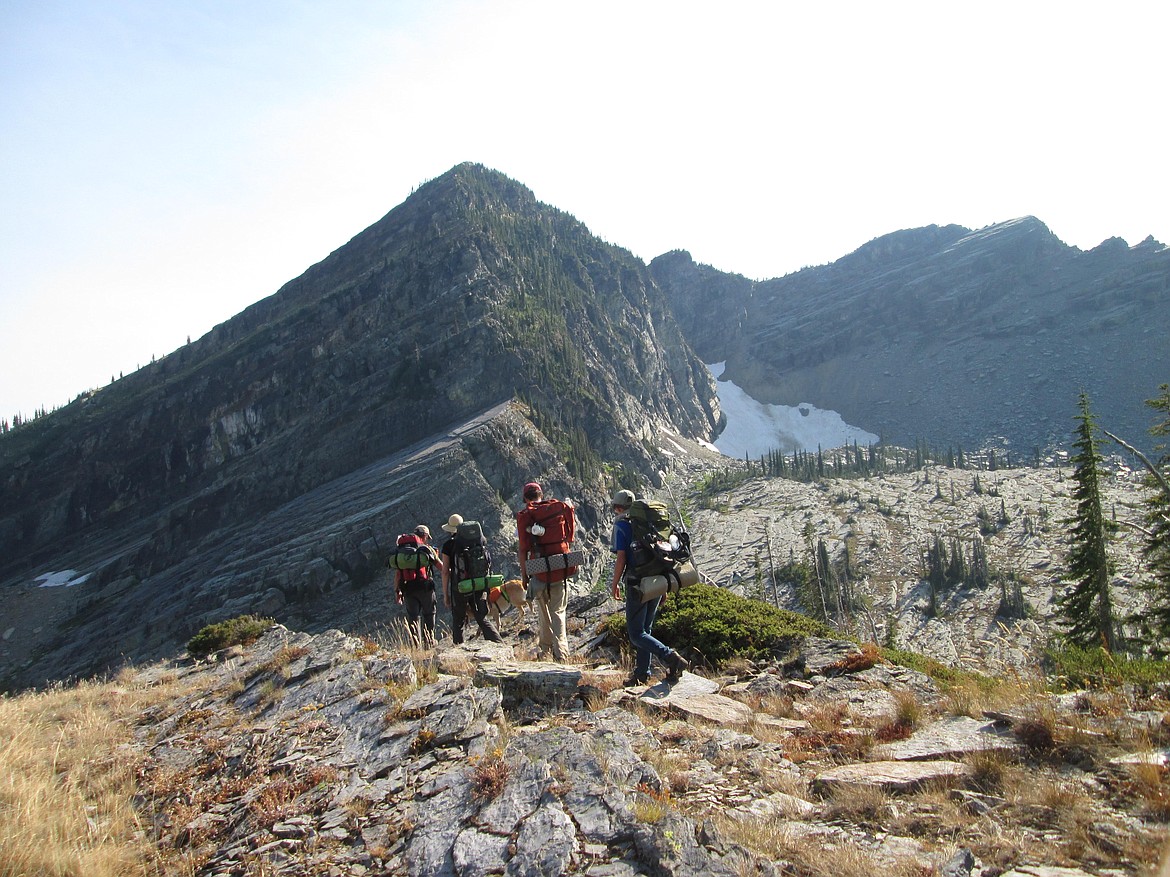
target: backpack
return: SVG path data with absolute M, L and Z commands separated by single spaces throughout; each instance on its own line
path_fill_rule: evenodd
M 670 521 L 666 505 L 658 501 L 636 500 L 627 511 L 627 517 L 631 524 L 632 534 L 629 563 L 633 576 L 639 578 L 657 575 L 668 575 L 675 572 L 677 566 L 690 558 L 689 535 L 673 526 Z
M 581 559 L 578 552 L 569 552 L 575 536 L 575 509 L 571 503 L 557 499 L 549 499 L 530 505 L 516 514 L 518 530 L 530 534 L 529 546 L 530 552 L 540 558 L 557 558 L 557 560 L 532 563 L 526 562 L 525 571 L 547 583 L 560 582 L 575 574 Z
M 485 590 L 488 586 L 488 578 L 491 567 L 491 558 L 480 523 L 475 521 L 464 521 L 457 529 L 451 540 L 452 548 L 451 555 L 460 591 L 465 593 L 471 590 Z M 467 590 L 462 586 L 467 580 L 473 583 Z
M 434 563 L 434 557 L 430 548 L 425 545 L 419 537 L 414 534 L 402 534 L 397 538 L 396 549 L 387 559 L 387 566 L 392 569 L 402 570 L 402 583 L 429 578 L 429 567 Z

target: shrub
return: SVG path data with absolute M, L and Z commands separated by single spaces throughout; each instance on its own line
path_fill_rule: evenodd
M 247 645 L 255 641 L 264 633 L 275 624 L 274 619 L 248 615 L 244 615 L 206 626 L 193 636 L 186 646 L 190 655 L 197 658 L 204 657 L 214 652 L 233 645 Z
M 974 672 L 948 666 L 932 658 L 917 653 L 890 647 L 880 647 L 879 652 L 881 657 L 891 663 L 909 668 L 927 675 L 945 691 L 950 691 L 957 688 L 972 687 L 985 694 L 992 692 L 1003 684 L 1002 680 Z
M 472 795 L 475 800 L 493 800 L 502 792 L 507 783 L 510 776 L 510 768 L 508 762 L 504 759 L 502 750 L 496 749 L 489 755 L 474 761 L 474 765 L 472 773 Z
M 1111 688 L 1129 684 L 1144 688 L 1150 688 L 1161 682 L 1170 681 L 1170 662 L 1146 658 L 1133 658 L 1111 653 L 1101 647 L 1085 648 L 1061 644 L 1052 644 L 1044 651 L 1043 664 L 1046 674 L 1054 679 L 1056 687 L 1068 690 L 1083 688 Z
M 777 653 L 794 640 L 810 636 L 833 636 L 831 629 L 815 619 L 796 613 L 779 609 L 760 601 L 742 597 L 718 586 L 697 583 L 670 597 L 660 611 L 654 627 L 654 635 L 680 652 L 701 655 L 707 664 L 716 668 L 733 659 L 760 659 Z M 607 629 L 620 640 L 627 640 L 624 612 L 610 618 Z

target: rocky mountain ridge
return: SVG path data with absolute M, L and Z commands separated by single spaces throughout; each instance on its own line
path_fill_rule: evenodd
M 319 486 L 510 400 L 521 400 L 555 442 L 575 478 L 565 487 L 598 491 L 601 459 L 646 467 L 641 442 L 661 423 L 709 438 L 719 418 L 713 381 L 679 333 L 645 267 L 627 252 L 601 242 L 571 217 L 537 202 L 529 190 L 484 167 L 462 165 L 424 187 L 391 213 L 276 293 L 173 354 L 47 417 L 14 431 L 0 440 L 0 580 L 32 571 L 49 556 L 58 556 L 99 532 L 128 524 L 166 534 L 162 543 L 145 534 L 152 558 L 134 561 L 135 567 L 166 565 L 197 549 L 217 530 L 255 517 Z M 508 492 L 517 500 L 521 481 Z
M 1150 238 L 1133 247 L 1113 238 L 1087 252 L 1066 245 L 1035 217 L 1025 217 L 974 231 L 955 225 L 899 231 L 877 239 L 833 263 L 758 283 L 697 264 L 683 251 L 666 254 L 651 262 L 651 273 L 666 293 L 688 339 L 706 363 L 726 361 L 725 376 L 760 401 L 793 406 L 805 402 L 841 413 L 846 421 L 896 444 L 1000 448 L 1025 461 L 1037 451 L 1066 445 L 1079 391 L 1086 390 L 1106 427 L 1148 447 L 1145 400 L 1153 397 L 1170 372 L 1170 249 Z
M 9 595 L 0 629 L 8 634 L 0 680 L 17 686 L 101 670 L 126 654 L 146 658 L 179 646 L 214 611 L 337 612 L 332 600 L 318 600 L 340 584 L 360 590 L 379 573 L 383 541 L 423 520 L 435 529 L 457 510 L 502 532 L 524 482 L 539 476 L 550 492 L 577 498 L 587 539 L 600 540 L 596 510 L 605 506 L 608 470 L 642 471 L 653 465 L 644 442 L 663 426 L 709 438 L 720 418 L 712 378 L 682 338 L 645 266 L 625 251 L 599 241 L 572 217 L 540 203 L 522 186 L 480 166 L 462 165 L 425 186 L 380 221 L 268 298 L 157 363 L 0 438 L 0 587 Z M 39 577 L 71 569 L 84 585 L 67 597 L 35 593 Z

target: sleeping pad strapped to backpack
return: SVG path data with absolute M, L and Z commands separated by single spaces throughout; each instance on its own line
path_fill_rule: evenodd
M 678 565 L 690 558 L 689 535 L 675 528 L 670 522 L 666 505 L 657 501 L 635 500 L 626 513 L 632 529 L 632 538 L 629 561 L 634 578 L 672 574 Z
M 502 584 L 503 575 L 490 575 L 491 559 L 480 523 L 475 521 L 465 521 L 458 526 L 452 540 L 452 552 L 457 578 L 457 588 L 460 593 L 469 593 L 488 590 L 492 586 Z
M 407 583 L 416 580 L 429 578 L 429 567 L 434 564 L 435 560 L 432 550 L 415 534 L 402 534 L 397 539 L 397 547 L 387 560 L 388 568 L 402 571 L 402 582 Z

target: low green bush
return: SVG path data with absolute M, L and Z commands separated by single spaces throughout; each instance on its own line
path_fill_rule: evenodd
M 809 617 L 777 608 L 757 600 L 741 597 L 721 587 L 701 583 L 688 587 L 670 597 L 660 611 L 654 626 L 654 636 L 689 657 L 699 655 L 714 669 L 732 658 L 760 659 L 777 654 L 793 642 L 808 636 L 837 636 L 829 627 Z M 627 641 L 625 615 L 623 611 L 611 617 L 608 623 L 609 632 L 620 640 Z
M 1160 659 L 1144 658 L 1113 654 L 1100 647 L 1088 649 L 1056 642 L 1045 648 L 1042 664 L 1051 685 L 1058 690 L 1072 690 L 1084 688 L 1111 688 L 1131 684 L 1145 689 L 1170 680 L 1170 662 Z
M 995 677 L 946 665 L 937 660 L 918 653 L 887 646 L 878 648 L 880 656 L 888 662 L 920 672 L 929 677 L 945 691 L 965 685 L 973 685 L 975 689 L 986 692 L 994 691 L 1001 683 Z
M 206 626 L 193 636 L 187 644 L 187 649 L 190 655 L 197 658 L 204 657 L 218 650 L 234 645 L 246 645 L 252 643 L 276 623 L 273 619 L 249 615 L 244 615 Z

